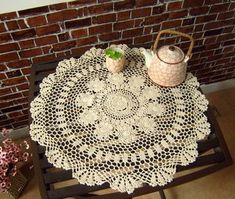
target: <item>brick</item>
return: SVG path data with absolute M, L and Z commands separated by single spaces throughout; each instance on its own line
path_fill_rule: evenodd
M 220 21 L 210 22 L 206 24 L 205 23 L 204 29 L 206 30 L 218 28 L 230 25 L 233 25 L 234 23 L 234 19 L 228 19 L 230 20 Z
M 0 63 L 0 71 L 4 71 L 8 69 L 7 68 L 5 64 Z
M 103 33 L 112 32 L 112 24 L 104 24 L 106 25 L 102 25 L 91 27 L 89 29 L 89 35 L 92 35 L 101 33 L 101 34 Z
M 77 29 L 79 30 L 75 30 L 71 32 L 72 37 L 74 38 L 78 38 L 83 37 L 88 35 L 88 30 L 86 29 Z
M 216 20 L 217 15 L 215 14 L 211 15 L 209 15 L 197 17 L 196 19 L 196 23 L 200 23 L 212 21 Z
M 34 37 L 36 34 L 35 30 L 32 28 L 33 29 L 23 30 L 19 31 L 11 33 L 11 34 L 13 38 L 13 39 L 18 40 L 24 39 L 27 38 Z
M 110 22 L 115 22 L 116 20 L 116 14 L 112 13 L 112 14 L 99 15 L 99 16 L 92 17 L 92 23 L 95 24 L 100 24 Z
M 123 43 L 132 45 L 133 43 L 133 38 L 126 38 L 128 39 L 123 39 L 111 42 L 113 43 L 111 44 L 123 44 Z
M 123 11 L 125 12 L 119 12 L 117 13 L 117 17 L 118 21 L 120 21 L 130 19 L 130 13 L 132 12 L 128 11 Z
M 220 35 L 218 36 L 217 41 L 218 42 L 229 40 L 235 38 L 235 33 L 229 33 L 231 34 L 226 34 Z
M 22 109 L 22 106 L 20 105 L 18 105 L 16 106 L 9 107 L 1 110 L 3 111 L 1 112 L 5 113 L 14 111 Z
M 234 45 L 235 43 L 235 39 L 233 40 L 229 40 L 224 42 L 224 46 L 230 45 Z
M 197 32 L 202 30 L 204 26 L 205 25 L 197 25 L 194 27 L 194 31 Z
M 56 59 L 55 54 L 49 54 L 47 55 L 33 58 L 33 63 L 39 63 L 51 61 L 55 59 L 55 57 Z
M 207 13 L 208 13 L 209 9 L 209 7 L 202 7 L 198 8 L 194 8 L 190 10 L 190 15 L 192 16 L 203 15 Z
M 152 15 L 151 14 L 151 8 L 142 8 L 140 9 L 132 10 L 132 18 L 144 17 Z
M 67 7 L 67 3 L 61 3 L 57 4 L 54 4 L 49 6 L 49 9 L 52 11 L 66 9 Z
M 168 11 L 172 11 L 181 9 L 182 3 L 183 2 L 170 2 L 168 5 L 167 9 Z
M 13 19 L 17 17 L 17 16 L 16 12 L 10 12 L 8 13 L 0 14 L 0 20 L 3 21 Z
M 16 20 L 12 20 L 14 21 L 7 21 L 6 23 L 8 30 L 14 30 L 19 29 L 19 28 L 18 24 Z
M 31 49 L 22 51 L 19 52 L 21 58 L 29 58 L 43 54 L 42 53 L 42 52 L 41 48 L 33 48 L 35 49 Z
M 25 29 L 29 27 L 27 26 L 25 20 L 27 19 L 21 19 L 17 21 L 18 25 L 19 25 L 20 29 Z
M 4 23 L 0 23 L 0 33 L 3 32 L 7 31 L 6 30 Z
M 20 116 L 22 116 L 22 112 L 20 111 L 16 111 L 6 114 L 10 117 L 8 118 L 14 118 Z
M 91 36 L 93 37 L 89 37 L 76 40 L 76 45 L 79 46 L 83 46 L 89 44 L 93 44 L 97 43 L 98 40 L 96 36 Z
M 41 36 L 44 35 L 48 35 L 48 34 L 60 32 L 60 28 L 58 24 L 52 24 L 54 25 L 49 25 L 41 27 L 36 28 L 36 31 L 37 35 Z
M 18 90 L 21 90 L 19 91 L 24 90 L 28 90 L 29 88 L 29 84 L 27 83 L 23 83 L 25 84 L 21 84 L 16 86 Z
M 5 43 L 10 41 L 11 39 L 12 41 L 11 36 L 9 33 L 2 33 L 4 34 L 0 34 L 0 43 Z
M 0 80 L 2 80 L 7 78 L 5 74 L 6 73 L 0 73 Z
M 51 36 L 47 36 L 35 39 L 35 41 L 37 45 L 37 46 L 41 46 L 51 44 L 59 42 L 58 41 L 56 36 L 54 35 L 49 35 Z
M 86 19 L 81 19 L 70 21 L 65 22 L 65 27 L 69 29 L 72 28 L 78 28 L 88 26 L 92 25 L 91 24 L 91 18 L 84 18 Z
M 75 7 L 79 6 L 92 4 L 96 3 L 96 0 L 80 0 L 78 1 L 68 2 L 69 7 L 70 7 L 77 6 Z
M 116 11 L 120 10 L 129 9 L 133 8 L 135 5 L 135 0 L 122 0 L 124 1 L 115 2 L 114 5 L 114 10 Z
M 143 28 L 135 28 L 137 29 L 132 29 L 124 31 L 123 32 L 122 38 L 123 36 L 123 38 L 134 37 L 139 36 L 143 34 Z
M 164 21 L 168 18 L 168 14 L 162 14 L 164 15 L 154 16 L 146 17 L 144 22 L 144 26 L 145 25 L 157 24 L 160 23 Z
M 184 17 L 188 15 L 188 10 L 181 10 L 183 11 L 174 12 L 170 12 L 169 15 L 169 19 L 183 18 Z
M 30 27 L 34 27 L 41 26 L 47 24 L 47 22 L 45 16 L 38 16 L 34 17 L 31 17 L 27 19 L 27 22 Z
M 233 18 L 235 14 L 234 15 L 234 11 L 228 11 L 230 12 L 220 13 L 219 14 L 217 18 L 217 20 L 223 20 L 231 18 Z
M 53 13 L 47 15 L 48 22 L 51 23 L 62 21 L 63 21 L 76 18 L 78 15 L 78 13 L 76 9 L 69 9 L 65 10 Z
M 173 20 L 175 21 L 170 21 L 164 22 L 162 23 L 162 27 L 163 29 L 170 28 L 179 27 L 181 24 L 182 20 Z
M 23 121 L 17 122 L 12 124 L 13 126 L 13 128 L 19 128 L 23 127 L 28 126 L 28 120 Z
M 221 33 L 223 29 L 221 28 L 219 29 L 206 31 L 204 35 L 205 37 L 215 35 L 219 35 Z
M 166 8 L 165 4 L 162 5 L 153 7 L 153 13 L 152 11 L 153 15 L 155 15 L 162 14 L 166 9 Z
M 59 44 L 54 44 L 52 50 L 55 51 L 60 51 L 72 48 L 73 47 L 77 44 L 76 43 L 75 41 L 67 41 L 69 42 L 57 43 Z
M 185 26 L 194 24 L 195 18 L 187 18 L 189 19 L 184 19 L 183 22 L 183 24 L 181 25 Z
M 27 81 L 25 78 L 26 77 L 16 77 L 14 78 L 3 80 L 4 85 L 9 86 L 23 83 Z
M 15 51 L 19 49 L 19 47 L 18 43 L 10 43 L 6 44 L 0 45 L 0 53 L 8 52 L 13 51 Z
M 21 70 L 24 75 L 28 75 L 31 74 L 32 70 L 31 67 L 29 67 L 25 68 L 21 69 Z
M 11 119 L 7 119 L 9 120 L 5 120 L 0 122 L 0 126 L 3 126 L 4 128 L 15 120 Z
M 148 6 L 156 4 L 156 1 L 154 0 L 136 0 L 136 7 L 141 7 Z
M 20 70 L 16 70 L 12 71 L 6 72 L 7 77 L 10 78 L 21 76 L 22 74 Z
M 207 5 L 211 5 L 221 3 L 224 1 L 222 0 L 205 0 L 205 4 Z
M 114 23 L 114 30 L 122 30 L 132 28 L 134 27 L 134 20 L 130 20 L 126 21 Z
M 36 47 L 35 46 L 34 40 L 30 39 L 32 40 L 28 40 L 20 41 L 19 44 L 21 49 L 24 49 Z
M 197 1 L 193 0 L 184 0 L 183 8 L 184 6 L 184 8 L 199 7 L 203 5 L 204 1 L 205 0 L 195 0 Z
M 216 42 L 217 37 L 212 37 L 204 39 L 204 44 L 211 44 Z
M 145 35 L 143 36 L 142 36 L 134 38 L 134 43 L 137 44 L 143 44 L 148 42 L 152 42 L 152 40 L 153 36 L 151 35 Z
M 11 94 L 12 92 L 10 88 L 0 88 L 0 96 Z M 1 119 L 0 118 L 0 120 L 1 120 Z
M 113 33 L 104 34 L 99 36 L 99 39 L 102 41 L 110 41 L 118 39 L 121 37 L 121 33 L 119 32 L 111 32 Z
M 22 59 L 20 60 L 7 63 L 7 66 L 10 68 L 21 68 L 26 66 L 30 66 L 31 65 L 31 61 L 27 59 Z
M 230 4 L 231 3 L 222 3 L 224 4 L 219 4 L 211 6 L 210 13 L 215 13 L 227 11 Z
M 48 6 L 42 6 L 44 7 L 39 7 L 25 10 L 19 11 L 18 10 L 19 16 L 37 15 L 35 14 L 45 13 L 49 11 L 49 10 Z
M 6 62 L 16 60 L 20 59 L 19 58 L 18 54 L 15 52 L 10 53 L 0 54 L 0 62 Z
M 59 41 L 67 41 L 70 37 L 68 32 L 64 32 L 66 33 L 59 34 L 58 37 Z
M 11 89 L 9 88 L 0 88 L 0 96 L 7 95 L 11 93 L 12 93 Z M 0 120 L 1 120 L 1 119 L 0 118 Z
M 7 120 L 9 118 L 5 115 L 0 115 L 0 121 Z M 1 91 L 0 90 L 0 92 L 1 92 Z
M 109 12 L 113 10 L 113 3 L 105 3 L 107 4 L 96 5 L 87 7 L 86 11 L 84 11 L 84 15 L 95 15 Z
M 228 26 L 230 27 L 225 27 L 223 31 L 223 33 L 229 33 L 233 31 L 234 26 Z

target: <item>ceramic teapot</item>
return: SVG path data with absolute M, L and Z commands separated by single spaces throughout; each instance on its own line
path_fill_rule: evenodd
M 191 57 L 192 55 L 192 51 L 194 43 L 193 39 L 190 35 L 176 31 L 172 30 L 162 30 L 158 34 L 153 47 L 153 50 L 147 50 L 143 49 L 142 53 L 144 54 L 145 58 L 146 65 L 148 69 L 148 74 L 151 79 L 156 83 L 162 86 L 165 86 L 170 87 L 178 85 L 184 81 L 186 76 L 187 62 Z M 184 53 L 179 47 L 172 45 L 168 45 L 160 47 L 157 51 L 157 48 L 161 35 L 165 33 L 174 34 L 180 36 L 188 38 L 191 42 L 188 51 L 186 55 Z

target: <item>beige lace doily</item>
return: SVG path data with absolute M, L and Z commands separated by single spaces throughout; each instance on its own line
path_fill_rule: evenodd
M 196 142 L 210 133 L 209 124 L 204 113 L 207 109 L 208 101 L 198 90 L 199 84 L 196 78 L 189 72 L 184 83 L 174 88 L 165 88 L 157 86 L 149 79 L 144 63 L 144 58 L 138 48 L 131 49 L 124 45 L 118 45 L 126 52 L 126 67 L 123 73 L 113 74 L 109 73 L 105 66 L 105 56 L 103 50 L 93 48 L 85 53 L 81 58 L 65 60 L 59 63 L 55 73 L 46 77 L 40 85 L 40 93 L 31 104 L 31 112 L 33 121 L 30 127 L 30 134 L 32 139 L 45 146 L 48 159 L 54 166 L 66 169 L 72 169 L 73 177 L 77 178 L 80 183 L 90 185 L 100 184 L 108 182 L 111 188 L 124 192 L 132 193 L 135 188 L 141 187 L 144 182 L 152 186 L 163 185 L 172 180 L 175 173 L 177 165 L 186 165 L 194 161 L 198 155 Z

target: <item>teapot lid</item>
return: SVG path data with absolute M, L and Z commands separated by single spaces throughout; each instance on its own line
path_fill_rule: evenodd
M 183 52 L 179 47 L 170 45 L 165 45 L 167 46 L 162 46 L 162 47 L 158 49 L 157 54 L 158 58 L 162 61 L 168 64 L 176 64 L 182 62 L 184 60 L 185 56 Z

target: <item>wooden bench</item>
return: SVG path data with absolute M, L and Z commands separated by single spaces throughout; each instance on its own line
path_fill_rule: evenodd
M 34 167 L 39 183 L 41 195 L 42 199 L 60 199 L 69 197 L 73 197 L 79 199 L 87 198 L 94 199 L 127 199 L 155 192 L 159 192 L 162 199 L 166 198 L 165 197 L 163 190 L 171 187 L 191 181 L 215 172 L 232 164 L 232 160 L 219 126 L 214 115 L 212 108 L 210 106 L 206 114 L 211 125 L 211 133 L 208 138 L 208 139 L 198 142 L 198 147 L 199 155 L 196 161 L 186 166 L 177 166 L 177 177 L 175 177 L 173 181 L 162 187 L 159 186 L 153 187 L 146 185 L 137 189 L 131 194 L 117 192 L 98 195 L 91 193 L 97 191 L 110 188 L 108 183 L 98 186 L 90 186 L 82 185 L 77 183 L 62 187 L 56 188 L 56 184 L 73 179 L 72 178 L 72 172 L 60 169 L 56 169 L 47 161 L 47 157 L 45 155 L 45 148 L 32 141 Z M 32 66 L 32 73 L 30 79 L 30 90 L 29 103 L 39 94 L 39 85 L 43 78 L 55 71 L 55 69 L 58 64 L 59 59 L 47 63 L 37 64 Z

